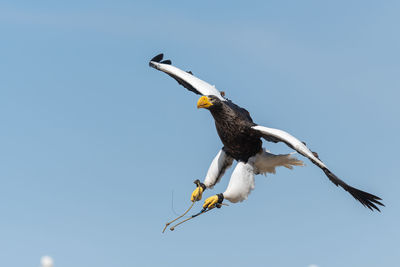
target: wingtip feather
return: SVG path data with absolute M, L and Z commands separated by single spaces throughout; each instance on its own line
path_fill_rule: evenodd
M 150 60 L 151 61 L 156 62 L 160 62 L 163 58 L 164 57 L 163 53 L 161 53 L 157 55 Z
M 358 189 L 348 185 L 327 169 L 323 169 L 328 178 L 337 186 L 341 186 L 342 188 L 348 192 L 365 207 L 369 208 L 370 210 L 374 211 L 374 209 L 380 212 L 380 209 L 376 206 L 378 205 L 383 206 L 385 205 L 378 200 L 383 200 L 377 196 L 374 195 L 364 191 Z
M 165 61 L 162 61 L 159 63 L 171 65 L 172 64 L 171 60 L 163 60 Z

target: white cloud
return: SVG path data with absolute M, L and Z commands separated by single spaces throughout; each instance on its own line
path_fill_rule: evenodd
M 48 256 L 43 256 L 41 259 L 41 267 L 53 267 L 54 262 L 52 258 Z
M 312 264 L 307 267 L 318 267 L 318 265 L 314 264 Z

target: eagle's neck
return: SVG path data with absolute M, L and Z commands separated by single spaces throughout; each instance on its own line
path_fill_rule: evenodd
M 240 113 L 232 108 L 228 105 L 223 104 L 223 105 L 209 109 L 215 121 L 215 125 L 219 136 L 224 146 L 224 150 L 232 157 L 237 160 L 247 162 L 248 158 L 258 153 L 262 147 L 262 143 L 259 137 L 253 134 L 250 127 L 253 123 Z
M 222 105 L 217 106 L 210 109 L 210 111 L 216 122 L 216 123 L 223 124 L 228 123 L 226 122 L 232 121 L 236 117 L 234 111 L 227 106 L 222 104 Z

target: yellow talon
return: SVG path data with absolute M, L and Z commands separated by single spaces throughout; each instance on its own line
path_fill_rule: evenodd
M 191 199 L 192 202 L 198 201 L 202 199 L 202 194 L 204 190 L 203 187 L 200 186 L 198 187 L 192 192 Z
M 206 209 L 206 208 L 210 209 L 214 208 L 216 204 L 217 204 L 219 200 L 218 195 L 213 195 L 215 196 L 212 196 L 206 199 L 203 205 L 203 208 Z

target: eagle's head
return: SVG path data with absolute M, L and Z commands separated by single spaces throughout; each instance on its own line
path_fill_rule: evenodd
M 201 108 L 212 109 L 216 108 L 222 105 L 222 102 L 218 97 L 211 95 L 207 96 L 204 96 L 200 97 L 197 103 L 197 108 Z

